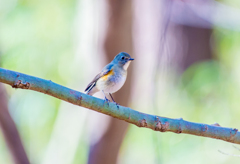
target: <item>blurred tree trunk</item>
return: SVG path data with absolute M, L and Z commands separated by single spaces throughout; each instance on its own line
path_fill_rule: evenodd
M 8 146 L 11 152 L 11 154 L 15 163 L 16 164 L 28 164 L 30 163 L 28 159 L 22 143 L 16 126 L 8 111 L 7 98 L 6 92 L 3 86 L 0 83 L 0 123 L 2 131 Z
M 210 42 L 212 31 L 212 23 L 205 20 L 195 13 L 195 11 L 189 8 L 187 4 L 179 5 L 175 5 L 176 1 L 170 0 L 172 1 L 164 1 L 164 8 L 161 10 L 170 10 L 170 12 L 165 12 L 164 21 L 168 20 L 170 21 L 167 28 L 167 37 L 170 37 L 169 48 L 170 46 L 170 53 L 175 64 L 177 63 L 177 68 L 181 73 L 191 65 L 197 62 L 205 61 L 211 59 L 212 59 L 213 55 L 211 50 L 211 46 Z M 165 26 L 164 22 L 162 25 Z M 168 18 L 165 17 L 170 17 Z
M 185 25 L 180 25 L 176 27 L 179 28 L 180 28 L 187 42 L 188 46 L 185 46 L 186 50 L 186 54 L 182 54 L 184 58 L 183 59 L 180 66 L 183 70 L 187 69 L 188 67 L 197 62 L 199 62 L 207 60 L 212 59 L 213 56 L 210 45 L 210 40 L 212 32 L 212 30 L 210 29 L 203 28 L 197 27 L 193 27 Z M 181 43 L 180 39 L 179 42 Z
M 107 62 L 110 62 L 114 57 L 117 53 L 124 51 L 128 53 L 132 56 L 132 8 L 131 1 L 125 0 L 108 0 L 108 10 L 109 16 L 107 32 L 105 37 L 104 46 L 105 51 L 107 58 Z M 128 124 L 122 121 L 118 120 L 114 118 L 110 118 L 108 128 L 99 141 L 90 148 L 90 152 L 88 162 L 90 164 L 113 164 L 117 162 L 118 153 L 126 132 Z M 125 106 L 129 105 L 131 85 L 132 71 L 131 67 L 129 67 L 128 72 L 128 76 L 126 82 L 123 87 L 117 93 L 113 94 L 115 101 L 121 105 Z

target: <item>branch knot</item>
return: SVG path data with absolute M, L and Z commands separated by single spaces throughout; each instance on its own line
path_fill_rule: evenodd
M 201 127 L 201 132 L 206 132 L 208 129 L 207 125 L 205 125 Z
M 139 127 L 147 127 L 147 123 L 145 119 L 143 119 L 139 121 Z
M 155 127 L 155 130 L 158 131 L 164 132 L 168 130 L 169 124 L 169 122 L 161 123 L 161 121 L 158 121 Z
M 238 129 L 235 128 L 231 130 L 230 133 L 230 141 L 233 140 L 234 136 L 237 134 L 238 130 Z
M 30 83 L 26 82 L 27 83 L 23 83 L 21 82 L 23 81 L 19 80 L 16 82 L 15 83 L 12 87 L 15 88 L 28 89 L 29 89 L 30 85 Z
M 181 123 L 183 120 L 183 118 L 180 118 L 178 119 L 179 121 L 178 129 L 176 133 L 178 134 L 182 133 L 182 130 Z
M 155 127 L 155 130 L 160 131 L 161 131 L 162 126 L 160 121 L 158 121 Z

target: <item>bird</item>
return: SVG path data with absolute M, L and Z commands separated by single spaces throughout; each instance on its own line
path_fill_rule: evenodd
M 105 98 L 105 101 L 109 102 L 109 101 L 106 96 L 106 94 L 109 94 L 113 102 L 117 104 L 114 100 L 111 94 L 117 92 L 124 84 L 126 80 L 127 76 L 127 70 L 132 60 L 133 61 L 134 60 L 128 53 L 124 52 L 119 52 L 114 58 L 111 62 L 104 67 L 100 73 L 96 75 L 94 79 L 88 84 L 85 90 L 86 94 L 91 95 L 93 95 L 98 92 L 102 92 Z

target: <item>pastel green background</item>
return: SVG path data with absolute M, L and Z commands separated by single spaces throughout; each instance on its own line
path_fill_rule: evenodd
M 100 58 L 96 53 L 87 54 L 78 49 L 76 42 L 85 33 L 84 20 L 77 22 L 80 10 L 88 10 L 81 1 L 59 0 L 0 0 L 0 59 L 1 67 L 46 79 L 50 79 L 59 84 L 81 91 L 91 79 L 95 72 L 93 66 L 97 69 L 101 68 L 98 63 Z M 240 129 L 240 46 L 240 32 L 223 29 L 216 26 L 212 36 L 215 43 L 213 47 L 214 54 L 218 60 L 199 63 L 192 65 L 180 76 L 171 71 L 167 78 L 160 81 L 166 89 L 159 87 L 157 93 L 157 103 L 155 110 L 150 98 L 145 102 L 132 99 L 132 108 L 140 111 L 172 118 L 182 118 L 189 121 L 211 124 L 217 122 L 222 126 Z M 202 164 L 236 164 L 240 162 L 240 158 L 221 154 L 219 150 L 226 153 L 240 155 L 240 151 L 234 148 L 233 144 L 212 139 L 182 134 L 168 133 L 160 133 L 130 125 L 120 152 L 119 163 L 158 163 L 171 164 L 181 163 Z M 64 107 L 61 101 L 52 97 L 32 91 L 18 90 L 6 86 L 9 97 L 9 110 L 18 128 L 28 155 L 33 164 L 51 163 L 52 158 L 48 157 L 49 145 L 60 109 Z M 77 147 L 69 153 L 65 153 L 54 158 L 67 159 L 72 163 L 86 163 L 89 147 L 89 124 L 88 119 L 92 112 L 79 117 L 86 120 L 78 123 L 83 124 L 75 142 L 68 145 Z M 0 163 L 12 164 L 8 148 L 0 131 Z M 69 127 L 67 123 L 62 122 L 57 134 L 65 134 Z M 89 110 L 68 105 L 70 113 L 78 109 L 80 113 Z M 239 1 L 235 0 L 230 5 L 240 9 Z M 98 21 L 92 26 L 100 26 Z M 142 56 L 135 55 L 136 60 Z M 90 15 L 89 19 L 97 17 Z M 95 0 L 90 2 L 94 4 Z

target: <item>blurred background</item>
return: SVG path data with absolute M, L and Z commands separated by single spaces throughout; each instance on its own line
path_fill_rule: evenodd
M 150 1 L 122 0 L 0 0 L 0 63 L 1 67 L 45 79 L 49 79 L 57 83 L 82 92 L 95 75 L 118 53 L 122 51 L 128 52 L 135 59 L 130 66 L 127 81 L 122 89 L 114 95 L 114 99 L 121 104 L 142 112 L 173 118 L 182 118 L 189 121 L 210 124 L 218 123 L 225 127 L 240 128 L 240 45 L 240 1 L 236 0 L 154 0 Z M 156 132 L 148 129 L 137 127 L 93 111 L 69 104 L 47 95 L 36 92 L 18 89 L 13 89 L 9 86 L 0 84 L 0 163 L 9 164 L 17 163 L 22 164 L 75 164 L 79 163 L 100 164 L 128 164 L 132 163 L 145 164 L 173 164 L 180 163 L 203 164 L 232 164 L 239 163 L 240 159 L 223 153 L 240 155 L 240 151 L 233 147 L 233 144 L 218 140 L 196 136 L 181 134 Z M 100 93 L 94 96 L 102 98 Z

